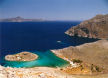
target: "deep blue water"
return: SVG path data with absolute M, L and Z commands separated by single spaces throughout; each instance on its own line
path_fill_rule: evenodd
M 74 46 L 79 45 L 84 43 L 89 42 L 95 41 L 95 39 L 80 38 L 76 37 L 71 37 L 63 33 L 72 26 L 74 26 L 80 23 L 81 22 L 31 22 L 15 23 L 8 23 L 4 22 L 6 23 L 0 23 L 0 45 L 1 43 L 0 47 L 0 51 L 1 55 L 0 54 L 1 59 L 0 62 L 2 65 L 6 65 L 5 63 L 7 62 L 2 62 L 3 59 L 5 55 L 9 54 L 13 54 L 24 51 L 28 51 L 38 53 L 39 51 L 43 52 L 41 54 L 44 56 L 46 52 L 50 50 L 51 49 L 58 49 L 70 46 Z M 54 65 L 53 63 L 52 66 Z M 49 65 L 50 67 L 50 64 Z

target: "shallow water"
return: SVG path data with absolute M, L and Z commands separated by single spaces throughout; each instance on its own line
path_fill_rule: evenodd
M 80 23 L 80 22 L 61 22 L 60 21 L 58 22 L 54 21 L 56 22 L 30 22 L 12 23 L 0 23 L 0 54 L 0 65 L 15 67 L 28 67 L 43 66 L 47 66 L 51 67 L 62 66 L 67 65 L 67 61 L 64 61 L 64 60 L 57 57 L 48 50 L 54 49 L 58 49 L 63 48 L 70 46 L 74 46 L 79 45 L 84 43 L 96 41 L 96 39 L 91 39 L 75 37 L 71 37 L 63 33 L 67 30 L 72 26 L 74 26 Z M 26 51 L 33 52 L 39 55 L 39 58 L 37 60 L 28 62 L 12 62 L 4 61 L 4 57 L 9 54 L 15 54 L 23 51 Z
M 56 55 L 49 51 L 43 52 L 36 51 L 33 53 L 36 53 L 39 57 L 39 58 L 33 61 L 25 62 L 12 61 L 14 62 L 10 61 L 8 61 L 4 60 L 5 63 L 4 66 L 19 67 L 36 67 L 40 66 L 53 67 L 64 67 L 69 65 L 69 62 L 66 61 L 56 56 Z

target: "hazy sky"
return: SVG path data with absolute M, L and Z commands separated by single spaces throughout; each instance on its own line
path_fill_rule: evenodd
M 107 14 L 108 12 L 108 0 L 0 0 L 0 17 L 3 18 L 9 18 L 19 16 L 26 18 L 40 18 L 50 20 L 83 20 L 88 19 L 96 15 L 97 14 Z

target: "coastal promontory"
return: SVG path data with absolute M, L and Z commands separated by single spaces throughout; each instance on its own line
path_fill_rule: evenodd
M 80 73 L 81 74 L 86 72 L 87 73 L 85 74 L 90 73 L 89 71 L 91 71 L 92 74 L 103 73 L 108 73 L 108 46 L 107 48 L 108 44 L 108 40 L 101 40 L 94 42 L 90 43 L 86 43 L 82 45 L 76 46 L 75 47 L 71 46 L 63 49 L 53 50 L 52 51 L 53 53 L 57 55 L 57 56 L 62 58 L 70 62 L 71 66 L 66 68 L 67 69 L 63 69 L 64 71 L 69 73 L 74 74 L 72 73 L 76 74 Z M 79 65 L 80 67 L 80 72 L 77 70 L 79 70 L 78 67 L 74 67 L 75 71 L 74 72 L 72 66 L 76 64 L 74 63 L 78 64 L 77 63 L 81 64 Z
M 38 57 L 39 56 L 33 53 L 27 52 L 22 52 L 17 54 L 11 55 L 9 55 L 5 56 L 5 60 L 10 61 L 32 61 L 37 59 Z
M 70 29 L 65 32 L 67 34 L 71 36 L 75 36 L 84 37 L 93 38 L 104 39 L 108 38 L 108 14 L 106 15 L 97 15 L 91 19 L 85 21 L 76 26 L 72 26 Z
M 108 46 L 107 48 L 108 44 L 108 40 L 101 40 L 91 43 L 87 43 L 79 46 L 73 47 L 71 46 L 67 48 L 56 50 L 52 50 L 52 52 L 56 54 L 58 56 L 70 62 L 70 66 L 62 68 L 58 68 L 44 67 L 25 68 L 18 68 L 6 67 L 0 66 L 0 78 L 108 78 L 108 73 L 107 75 L 108 69 Z M 73 67 L 77 65 L 78 65 L 77 67 Z M 30 56 L 27 57 L 30 58 Z M 82 74 L 84 75 L 79 75 Z

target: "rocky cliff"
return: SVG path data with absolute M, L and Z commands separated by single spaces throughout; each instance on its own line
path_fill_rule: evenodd
M 82 37 L 95 38 L 104 39 L 108 38 L 108 14 L 106 15 L 97 15 L 91 19 L 85 21 L 76 26 L 72 26 L 70 29 L 65 32 L 67 34 L 71 36 L 77 36 Z

